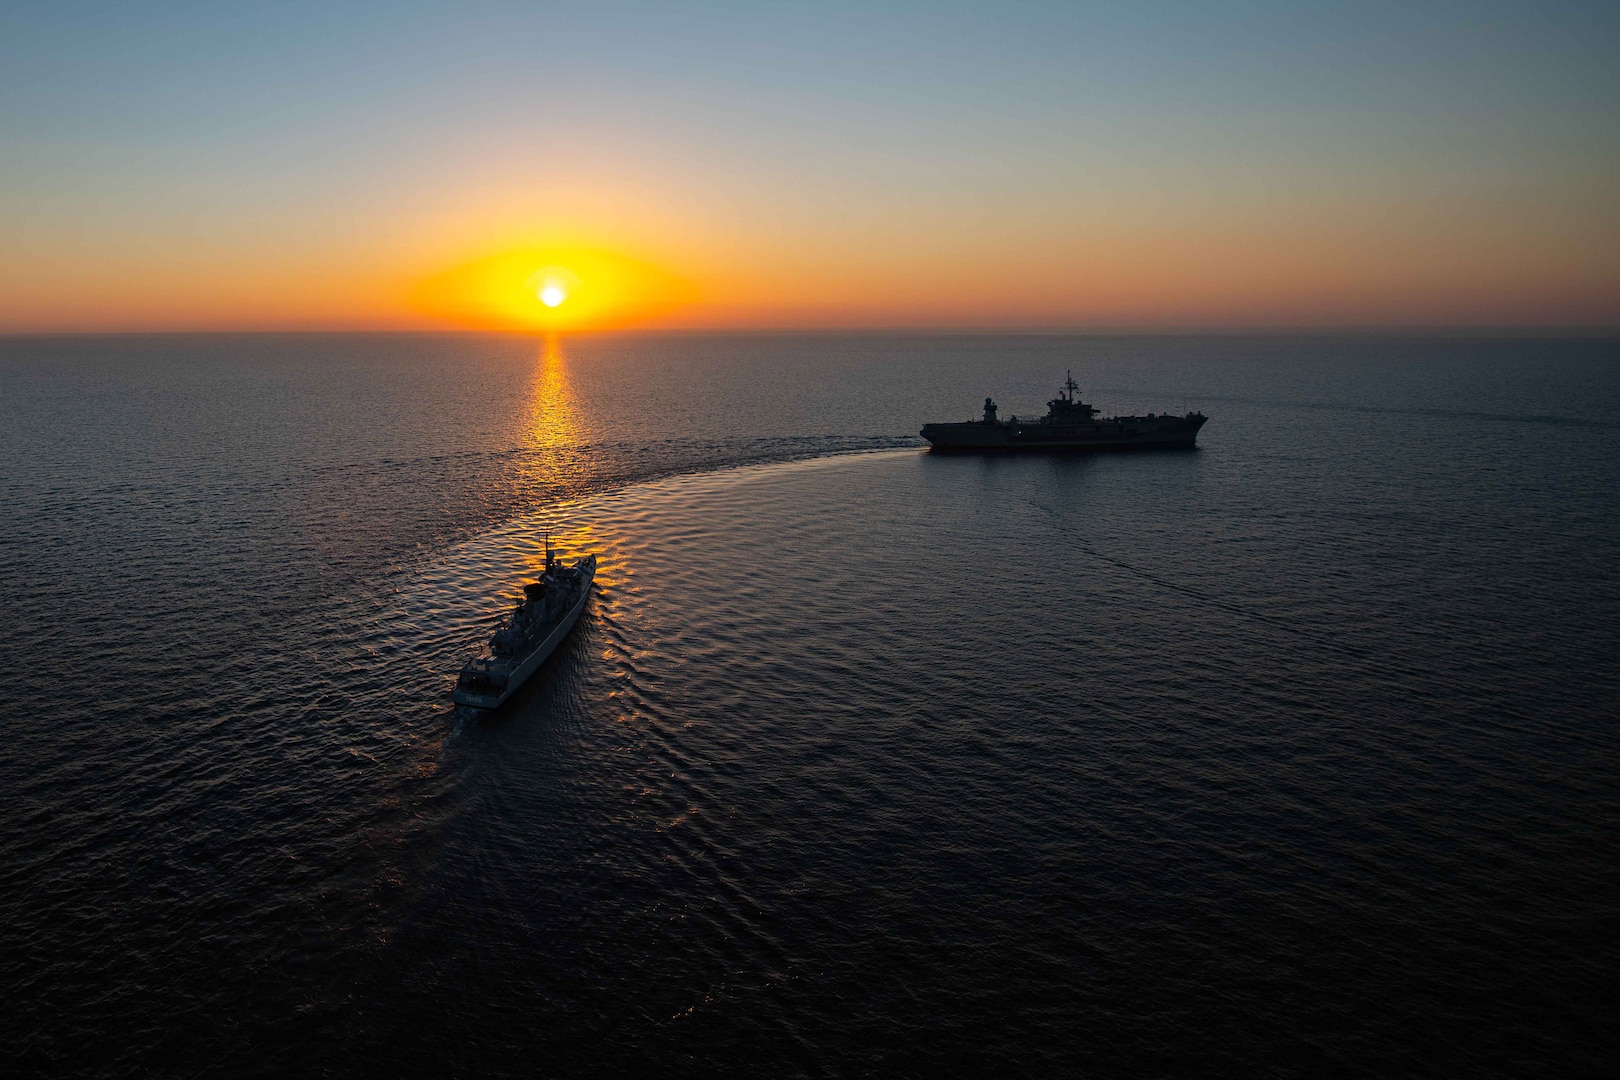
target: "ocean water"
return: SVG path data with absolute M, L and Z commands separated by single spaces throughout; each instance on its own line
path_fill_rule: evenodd
M 1620 344 L 1612 340 L 827 335 L 742 337 L 227 336 L 0 340 L 0 995 L 6 1075 L 941 1075 L 986 1065 L 1005 1075 L 1599 1074 L 1620 1054 L 1613 1010 L 1620 935 Z M 933 457 L 914 438 L 923 421 L 967 417 L 992 393 L 1005 414 L 1039 413 L 1068 368 L 1105 411 L 1205 411 L 1198 451 L 1083 457 Z M 483 718 L 450 707 L 453 674 L 536 565 L 548 530 L 566 551 L 600 553 L 599 588 L 576 635 L 506 710 Z

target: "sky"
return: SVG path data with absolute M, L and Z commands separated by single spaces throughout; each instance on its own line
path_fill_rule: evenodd
M 0 332 L 335 329 L 908 328 L 1151 329 L 1367 327 L 1620 327 L 1620 6 L 1613 3 L 1019 3 L 453 3 L 111 4 L 64 1 L 0 7 Z

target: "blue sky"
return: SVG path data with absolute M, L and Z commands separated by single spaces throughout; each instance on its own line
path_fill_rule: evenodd
M 48 279 L 70 290 L 74 263 L 103 257 L 123 274 L 230 257 L 306 270 L 394 258 L 450 258 L 451 231 L 478 206 L 507 206 L 508 220 L 467 226 L 469 251 L 500 229 L 543 234 L 547 210 L 511 190 L 606 191 L 591 228 L 608 242 L 634 243 L 640 227 L 657 253 L 706 242 L 733 261 L 753 257 L 748 236 L 808 250 L 831 236 L 853 249 L 900 218 L 916 226 L 893 240 L 914 245 L 950 227 L 1017 247 L 1050 220 L 1082 236 L 1085 223 L 1194 220 L 1254 232 L 1257 251 L 1293 219 L 1363 221 L 1375 232 L 1458 213 L 1483 251 L 1527 245 L 1566 252 L 1558 272 L 1597 291 L 1616 279 L 1580 238 L 1611 234 L 1620 218 L 1620 6 L 1591 4 L 817 4 L 290 4 L 255 6 L 66 4 L 8 7 L 0 16 L 0 234 L 15 250 L 0 284 Z M 1483 235 L 1495 220 L 1506 232 L 1500 245 Z

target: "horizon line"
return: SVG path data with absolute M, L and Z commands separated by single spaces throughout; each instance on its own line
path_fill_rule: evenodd
M 912 325 L 862 326 L 680 327 L 666 328 L 632 327 L 609 329 L 327 328 L 226 328 L 50 330 L 0 330 L 0 339 L 95 338 L 107 337 L 310 336 L 474 336 L 524 338 L 642 336 L 839 336 L 1061 336 L 1065 337 L 1110 336 L 1317 336 L 1584 337 L 1603 338 L 1620 336 L 1620 323 L 1614 324 L 1389 324 L 1233 324 L 1160 326 L 1136 325 L 1058 327 L 1011 324 L 1003 326 L 916 326 Z

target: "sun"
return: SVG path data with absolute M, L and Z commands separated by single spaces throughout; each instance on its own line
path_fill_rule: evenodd
M 696 298 L 691 284 L 649 264 L 603 250 L 570 247 L 553 249 L 519 248 L 485 256 L 420 280 L 412 288 L 408 301 L 421 313 L 446 322 L 477 329 L 568 331 L 638 324 L 691 303 Z
M 562 316 L 561 308 L 566 304 L 571 309 L 578 307 L 574 295 L 580 291 L 581 280 L 573 270 L 563 266 L 554 264 L 534 270 L 527 275 L 525 288 L 531 304 L 537 299 L 541 305 L 539 313 L 548 325 Z

